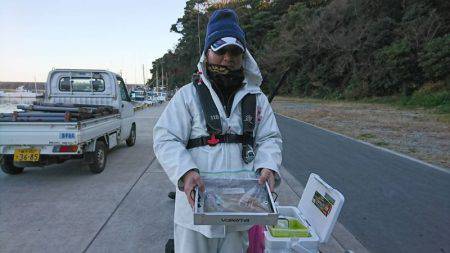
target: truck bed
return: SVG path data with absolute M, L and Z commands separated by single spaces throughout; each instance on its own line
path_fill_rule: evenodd
M 114 114 L 96 118 L 78 121 L 79 122 L 0 122 L 0 145 L 3 149 L 1 153 L 13 154 L 14 150 L 14 146 L 42 146 L 45 155 L 45 146 L 62 145 L 77 145 L 115 131 L 119 130 L 121 125 L 120 114 Z

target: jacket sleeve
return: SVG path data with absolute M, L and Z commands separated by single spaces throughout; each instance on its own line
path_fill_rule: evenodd
M 171 100 L 159 118 L 153 130 L 153 146 L 155 154 L 163 169 L 164 169 L 170 180 L 175 186 L 179 187 L 179 183 L 182 176 L 188 171 L 197 167 L 190 153 L 185 147 L 189 139 L 191 130 L 191 116 L 181 90 L 179 90 Z
M 282 138 L 276 121 L 275 116 L 266 96 L 261 94 L 260 104 L 257 110 L 261 112 L 256 113 L 260 120 L 258 127 L 257 125 L 255 136 L 255 156 L 254 167 L 258 173 L 260 169 L 265 168 L 275 171 L 275 185 L 278 186 L 281 180 L 279 173 L 279 169 L 281 168 L 282 156 Z

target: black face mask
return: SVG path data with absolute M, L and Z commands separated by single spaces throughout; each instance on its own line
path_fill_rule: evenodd
M 207 74 L 210 80 L 225 94 L 235 90 L 241 87 L 244 79 L 244 71 L 242 67 L 236 70 L 230 70 L 228 67 L 220 65 L 206 63 L 207 70 Z

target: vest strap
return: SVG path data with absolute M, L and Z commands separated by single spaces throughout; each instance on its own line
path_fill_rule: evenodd
M 208 137 L 206 136 L 193 139 L 190 139 L 186 147 L 188 149 L 190 149 L 202 146 L 214 146 L 220 143 L 243 143 L 243 136 L 241 135 L 230 134 L 220 135 L 214 135 L 214 134 Z

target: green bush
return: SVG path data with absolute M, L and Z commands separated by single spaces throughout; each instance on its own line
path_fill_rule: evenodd
M 445 36 L 433 39 L 424 45 L 423 50 L 419 54 L 419 66 L 423 69 L 425 76 L 428 80 L 436 81 L 445 78 L 449 75 L 450 67 L 450 34 L 445 35 Z
M 363 80 L 357 75 L 354 74 L 345 89 L 344 92 L 343 96 L 347 99 L 356 99 L 365 97 L 369 96 L 369 87 L 367 82 Z
M 308 90 L 309 86 L 310 88 L 310 83 L 308 78 L 306 74 L 304 73 L 297 73 L 293 79 L 292 87 L 292 91 L 293 95 L 298 96 L 303 96 L 301 95 L 307 96 L 309 91 Z
M 329 100 L 341 100 L 345 98 L 343 94 L 341 92 L 337 91 L 332 91 L 331 93 L 327 94 L 324 98 L 324 99 Z
M 405 40 L 403 40 L 394 42 L 390 45 L 378 50 L 376 54 L 376 63 L 380 68 L 384 69 L 385 76 L 391 78 L 385 82 L 385 88 L 397 91 L 402 91 L 404 95 L 409 95 L 414 87 L 415 89 L 414 81 L 419 73 L 416 72 L 417 68 L 417 63 L 415 60 L 415 55 L 409 43 Z
M 379 50 L 376 56 L 377 63 L 385 66 L 392 76 L 399 80 L 405 80 L 410 79 L 411 73 L 409 73 L 409 67 L 412 62 L 412 50 L 409 44 L 406 40 L 402 40 L 393 43 Z
M 333 90 L 330 88 L 326 86 L 320 86 L 318 87 L 312 91 L 311 97 L 321 99 L 326 97 L 330 95 L 329 94 L 333 93 Z
M 450 105 L 450 92 L 448 91 L 433 92 L 431 93 L 427 92 L 417 91 L 408 99 L 403 102 L 404 105 L 413 106 L 420 106 L 422 107 L 427 108 L 440 107 L 438 106 L 445 107 L 449 105 Z

